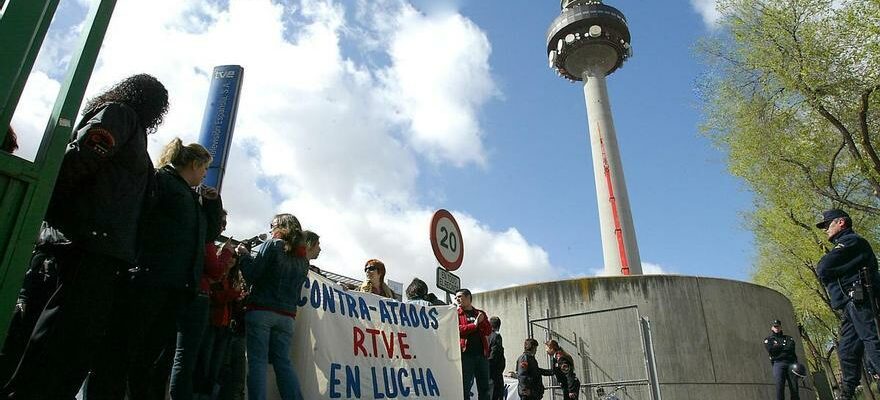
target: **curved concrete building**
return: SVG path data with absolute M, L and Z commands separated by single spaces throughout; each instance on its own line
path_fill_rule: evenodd
M 548 330 L 575 359 L 576 371 L 583 384 L 599 383 L 608 390 L 625 385 L 618 395 L 621 399 L 652 399 L 649 386 L 644 382 L 654 364 L 663 400 L 743 400 L 776 398 L 771 367 L 763 343 L 772 320 L 780 319 L 787 334 L 796 338 L 799 361 L 805 362 L 803 346 L 797 333 L 792 305 L 786 297 L 771 289 L 750 283 L 712 278 L 660 275 L 642 275 L 622 277 L 598 277 L 532 284 L 474 294 L 474 305 L 502 319 L 502 333 L 508 370 L 514 369 L 528 331 L 526 307 L 531 320 L 614 308 L 618 310 L 538 322 L 532 325 L 534 338 L 541 342 L 548 338 Z M 648 318 L 653 342 L 653 363 L 645 357 L 641 318 Z M 810 378 L 800 384 L 800 398 L 816 398 Z M 596 399 L 595 391 L 584 387 L 581 399 Z M 538 359 L 542 367 L 547 367 L 547 358 L 539 352 Z

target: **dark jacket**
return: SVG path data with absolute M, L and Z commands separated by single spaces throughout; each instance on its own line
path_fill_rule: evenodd
M 848 228 L 843 230 L 831 238 L 831 242 L 834 244 L 833 248 L 820 259 L 817 266 L 817 274 L 829 293 L 831 304 L 834 309 L 842 309 L 849 299 L 849 293 L 854 284 L 860 282 L 859 276 L 860 269 L 866 266 L 871 273 L 875 285 L 880 282 L 877 260 L 869 242 Z
M 503 371 L 505 363 L 504 351 L 502 335 L 494 330 L 488 337 L 489 349 L 490 349 L 489 353 L 490 373 L 493 371 Z
M 478 336 L 482 342 L 483 356 L 488 358 L 490 350 L 488 343 L 488 335 L 493 331 L 487 317 L 483 311 L 474 307 L 473 310 L 477 311 L 478 314 L 483 314 L 484 318 L 480 324 L 470 323 L 467 321 L 467 317 L 464 310 L 460 307 L 458 307 L 459 328 L 460 340 L 460 348 L 463 353 L 466 350 L 469 337 Z
M 548 376 L 553 375 L 553 371 L 548 369 L 539 368 L 536 358 L 531 353 L 523 353 L 517 361 L 518 394 L 521 398 L 528 399 L 542 399 L 545 389 L 541 375 Z
M 297 304 L 301 297 L 302 286 L 306 279 L 309 268 L 308 260 L 301 256 L 293 256 L 284 252 L 284 242 L 280 239 L 273 238 L 268 240 L 257 248 L 258 254 L 253 258 L 249 255 L 242 256 L 239 261 L 245 278 L 248 283 L 253 285 L 248 298 L 248 307 L 252 306 L 279 311 L 290 314 L 295 313 Z
M 78 247 L 93 252 L 106 255 L 131 263 L 135 262 L 138 227 L 142 209 L 142 205 L 150 174 L 153 169 L 147 150 L 146 132 L 139 122 L 135 111 L 126 105 L 118 103 L 109 103 L 85 115 L 75 129 L 62 161 L 45 219 L 49 225 L 59 230 Z
M 791 337 L 780 332 L 778 333 L 773 333 L 764 340 L 764 343 L 769 356 L 771 363 L 781 361 L 792 363 L 797 362 L 797 357 L 795 351 L 795 340 Z
M 156 187 L 155 194 L 148 196 L 145 210 L 141 244 L 138 259 L 138 269 L 133 279 L 134 284 L 171 289 L 197 291 L 205 265 L 205 244 L 209 237 L 213 239 L 219 231 L 220 211 L 222 207 L 219 199 L 210 200 L 201 198 L 178 173 L 172 166 L 164 166 L 156 171 L 155 176 Z
M 555 376 L 564 393 L 564 394 L 573 393 L 578 393 L 580 388 L 580 382 L 576 376 L 573 360 L 569 354 L 559 351 L 552 356 L 552 369 Z

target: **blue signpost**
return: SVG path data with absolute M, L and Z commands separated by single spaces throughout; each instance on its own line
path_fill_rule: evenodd
M 212 154 L 213 159 L 203 183 L 208 186 L 221 190 L 232 139 L 238 107 L 238 102 L 243 80 L 243 68 L 238 65 L 226 65 L 214 67 L 210 89 L 204 115 L 199 142 Z

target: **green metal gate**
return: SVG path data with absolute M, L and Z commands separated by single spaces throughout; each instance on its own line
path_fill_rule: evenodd
M 93 6 L 83 31 L 79 46 L 74 52 L 40 144 L 35 160 L 31 162 L 0 151 L 0 341 L 4 338 L 12 314 L 14 302 L 20 287 L 38 231 L 49 201 L 64 151 L 70 135 L 116 2 L 116 0 L 98 0 Z M 5 134 L 35 60 L 60 0 L 11 0 L 0 20 L 0 37 L 2 41 L 0 48 L 0 140 Z M 0 9 L 5 5 L 6 0 L 0 0 Z

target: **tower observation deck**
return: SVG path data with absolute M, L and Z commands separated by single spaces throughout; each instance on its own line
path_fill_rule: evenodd
M 583 81 L 588 118 L 598 204 L 605 270 L 606 275 L 642 274 L 641 264 L 633 221 L 606 85 L 606 77 L 621 67 L 632 55 L 631 38 L 626 18 L 622 12 L 597 0 L 561 0 L 561 13 L 551 24 L 547 34 L 547 55 L 550 67 L 556 71 L 558 75 L 571 81 Z

